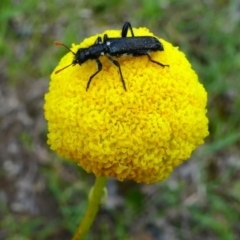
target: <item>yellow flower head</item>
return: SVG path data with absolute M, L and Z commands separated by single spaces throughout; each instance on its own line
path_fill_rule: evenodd
M 115 59 L 119 62 L 126 85 L 127 91 L 123 88 L 118 68 L 105 56 L 99 57 L 104 68 L 93 79 L 87 92 L 86 86 L 90 76 L 97 70 L 95 61 L 88 61 L 81 65 L 71 66 L 57 74 L 54 72 L 72 63 L 74 55 L 69 51 L 62 59 L 52 74 L 49 91 L 45 96 L 45 116 L 48 122 L 48 143 L 52 150 L 56 151 L 60 156 L 73 160 L 88 172 L 92 172 L 97 176 L 115 177 L 120 180 L 132 179 L 138 182 L 153 183 L 164 179 L 180 164 L 191 155 L 192 151 L 198 146 L 203 143 L 203 139 L 208 135 L 208 120 L 206 116 L 206 108 L 207 94 L 184 54 L 163 39 L 159 39 L 165 50 L 150 53 L 152 59 L 163 64 L 169 65 L 169 67 L 162 67 L 149 61 L 147 56 L 136 57 L 130 56 L 122 56 Z M 76 53 L 79 48 L 86 48 L 90 46 L 96 41 L 97 37 L 106 34 L 110 37 L 120 37 L 122 33 L 118 30 L 109 30 L 101 34 L 88 38 L 79 44 L 73 44 L 71 50 Z M 132 29 L 137 36 L 154 36 L 147 28 Z

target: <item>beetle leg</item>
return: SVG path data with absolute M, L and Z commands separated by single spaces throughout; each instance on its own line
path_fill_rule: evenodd
M 95 44 L 102 44 L 102 38 L 100 36 L 96 39 Z
M 143 55 L 147 55 L 149 60 L 154 63 L 159 65 L 163 67 L 167 66 L 168 68 L 169 66 L 170 65 L 166 65 L 156 61 L 152 59 L 149 53 L 147 53 Z
M 139 51 L 136 53 L 131 54 L 134 56 L 142 56 L 146 55 L 148 57 L 149 61 L 150 61 L 163 67 L 167 67 L 165 66 L 169 67 L 169 65 L 166 65 L 156 61 L 151 58 L 150 54 L 146 51 Z
M 103 41 L 104 44 L 106 44 L 106 43 L 109 38 L 107 34 L 104 34 Z
M 114 65 L 118 67 L 120 73 L 122 84 L 125 90 L 126 91 L 127 91 L 124 79 L 122 73 L 121 68 L 119 62 L 113 59 L 109 56 L 108 57 L 108 58 Z
M 92 80 L 102 69 L 102 64 L 99 59 L 96 59 L 97 66 L 98 68 L 97 72 L 94 73 L 89 79 L 87 84 L 86 91 L 89 89 L 90 84 Z
M 134 36 L 134 35 L 132 27 L 130 23 L 128 22 L 127 22 L 123 25 L 122 32 L 122 36 L 123 38 L 127 37 L 128 28 L 129 29 L 130 29 L 132 36 L 133 38 Z

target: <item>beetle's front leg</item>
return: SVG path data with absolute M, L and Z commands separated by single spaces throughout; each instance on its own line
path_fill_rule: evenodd
M 94 73 L 89 79 L 87 84 L 86 91 L 89 89 L 90 84 L 92 80 L 102 69 L 102 64 L 99 59 L 96 59 L 97 66 L 98 68 L 97 72 Z

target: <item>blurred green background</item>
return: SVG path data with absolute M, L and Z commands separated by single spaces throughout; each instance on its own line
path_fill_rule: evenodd
M 166 181 L 151 185 L 138 184 L 128 181 L 122 183 L 111 179 L 108 183 L 109 198 L 107 203 L 101 209 L 88 237 L 89 240 L 122 240 L 128 239 L 137 240 L 236 240 L 240 238 L 240 89 L 240 0 L 210 0 L 206 1 L 172 0 L 107 1 L 101 0 L 86 1 L 82 0 L 26 1 L 1 0 L 0 5 L 0 158 L 0 240 L 49 240 L 70 239 L 81 218 L 87 203 L 88 192 L 94 181 L 94 177 L 86 173 L 74 164 L 60 158 L 50 151 L 46 143 L 46 123 L 43 116 L 43 97 L 48 88 L 50 73 L 67 50 L 53 45 L 54 40 L 58 40 L 68 45 L 81 42 L 84 38 L 108 29 L 120 29 L 125 21 L 130 21 L 134 27 L 146 26 L 158 36 L 165 39 L 181 49 L 187 56 L 193 67 L 197 72 L 209 95 L 208 110 L 210 136 L 206 140 L 205 144 L 195 151 L 191 159 L 182 164 Z

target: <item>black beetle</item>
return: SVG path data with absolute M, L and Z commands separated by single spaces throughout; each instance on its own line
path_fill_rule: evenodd
M 94 74 L 90 76 L 86 88 L 87 91 L 89 87 L 92 80 L 102 69 L 102 64 L 100 60 L 99 61 L 100 56 L 106 55 L 111 62 L 118 67 L 120 74 L 122 83 L 125 90 L 127 90 L 126 85 L 124 80 L 119 62 L 111 57 L 119 57 L 123 55 L 141 56 L 146 55 L 150 61 L 163 67 L 170 66 L 157 62 L 152 59 L 149 53 L 155 51 L 164 51 L 163 45 L 157 38 L 150 36 L 134 36 L 133 30 L 131 24 L 127 21 L 123 26 L 121 36 L 120 38 L 112 38 L 105 34 L 103 38 L 98 37 L 94 44 L 86 48 L 79 48 L 75 54 L 69 47 L 64 44 L 56 41 L 55 44 L 58 45 L 63 46 L 69 50 L 74 54 L 74 58 L 71 64 L 68 65 L 63 68 L 56 71 L 55 73 L 58 73 L 68 67 L 72 65 L 73 66 L 77 64 L 81 65 L 82 64 L 89 60 L 96 60 L 98 70 Z M 127 37 L 128 30 L 132 31 L 131 32 L 132 37 Z

